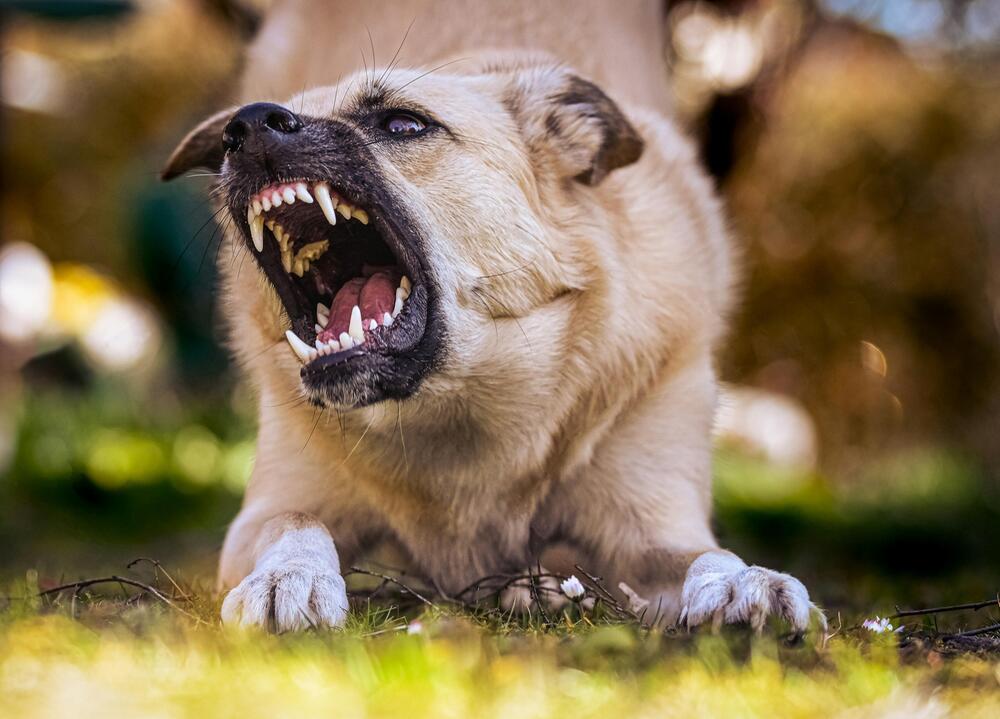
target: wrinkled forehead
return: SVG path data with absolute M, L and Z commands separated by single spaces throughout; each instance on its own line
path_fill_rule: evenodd
M 425 113 L 446 124 L 468 120 L 472 110 L 479 115 L 490 115 L 504 112 L 502 82 L 499 78 L 479 75 L 465 75 L 452 72 L 394 68 L 389 70 L 362 71 L 346 78 L 337 84 L 310 89 L 290 99 L 287 106 L 304 116 L 352 118 L 383 110 L 408 110 Z

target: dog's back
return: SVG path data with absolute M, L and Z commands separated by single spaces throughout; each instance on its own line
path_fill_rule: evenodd
M 664 53 L 665 41 L 664 4 L 658 0 L 631 0 L 627 2 L 596 0 L 383 0 L 374 3 L 338 0 L 293 0 L 275 4 L 250 50 L 241 99 L 286 98 L 309 87 L 334 84 L 355 70 L 402 61 L 402 65 L 432 67 L 448 61 L 461 62 L 462 53 L 479 53 L 487 49 L 521 48 L 545 52 L 568 64 L 613 93 L 617 99 L 661 110 L 668 109 L 669 99 Z

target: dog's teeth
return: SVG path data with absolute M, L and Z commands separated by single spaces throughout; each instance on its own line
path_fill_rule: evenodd
M 261 199 L 262 207 L 264 211 L 269 211 L 272 206 L 270 200 L 267 196 L 262 196 Z
M 282 203 L 282 195 L 277 191 L 273 191 L 270 197 L 271 203 L 273 207 L 279 207 Z
M 314 324 L 314 330 L 315 330 L 317 334 L 319 334 L 323 332 L 325 328 L 324 328 L 321 324 L 318 323 Z
M 252 207 L 255 214 L 259 214 L 264 210 L 260 201 L 255 199 L 252 203 Z
M 393 316 L 389 313 L 384 313 L 382 320 L 382 326 L 391 326 L 393 322 Z
M 328 307 L 322 303 L 317 303 L 316 312 L 317 318 L 321 320 L 325 324 L 328 320 L 330 311 Z
M 350 320 L 348 332 L 359 344 L 364 340 L 364 334 L 360 309 L 359 305 L 355 305 L 352 310 Z
M 262 252 L 264 239 L 263 234 L 263 219 L 262 215 L 255 215 L 253 219 L 250 223 L 250 229 L 253 243 L 257 251 L 258 252 Z
M 344 350 L 353 348 L 355 346 L 355 342 L 351 335 L 345 332 L 342 332 L 339 337 L 339 341 L 342 349 Z
M 412 287 L 411 282 L 408 277 L 404 275 L 401 279 L 400 283 L 400 287 L 404 289 L 406 298 L 408 298 L 410 294 Z
M 337 205 L 337 210 L 345 219 L 350 220 L 352 213 L 352 207 L 348 204 L 343 202 Z
M 286 204 L 293 204 L 296 198 L 296 194 L 293 188 L 286 186 L 282 191 L 281 195 L 283 199 Z
M 316 352 L 296 335 L 292 330 L 288 330 L 285 334 L 288 342 L 298 358 L 304 363 L 309 362 L 315 356 Z
M 313 188 L 318 202 L 326 219 L 331 225 L 335 225 L 337 220 L 334 203 L 331 197 L 329 188 L 326 183 L 316 183 Z
M 399 314 L 403 306 L 404 300 L 402 288 L 397 288 L 395 295 L 395 302 L 393 310 L 391 315 L 394 319 Z
M 369 329 L 370 331 L 374 331 L 377 327 L 378 326 L 377 322 L 373 319 L 372 319 L 370 320 L 369 321 Z
M 295 194 L 300 200 L 309 204 L 313 203 L 313 198 L 308 189 L 305 183 L 299 182 L 294 187 Z
M 363 224 L 365 225 L 369 224 L 369 219 L 368 214 L 364 210 L 358 209 L 354 209 L 352 212 L 352 216 Z

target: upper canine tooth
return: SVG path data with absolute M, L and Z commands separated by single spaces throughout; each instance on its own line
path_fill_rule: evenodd
M 280 193 L 275 190 L 271 195 L 270 199 L 273 207 L 279 207 L 282 203 L 282 198 Z
M 353 217 L 358 220 L 363 224 L 366 225 L 369 223 L 369 219 L 368 215 L 364 210 L 358 209 L 354 209 L 352 212 Z
M 324 183 L 316 183 L 313 188 L 322 211 L 330 225 L 336 225 L 336 215 L 334 205 L 330 195 L 329 187 Z
M 342 202 L 337 206 L 337 210 L 345 219 L 349 220 L 351 219 L 352 209 L 350 205 Z
M 297 197 L 304 202 L 310 204 L 314 201 L 312 196 L 309 192 L 307 187 L 304 182 L 300 182 L 295 185 L 294 190 Z
M 310 361 L 315 356 L 316 351 L 310 347 L 295 334 L 291 329 L 285 332 L 286 339 L 301 362 L 305 363 Z
M 400 287 L 402 287 L 405 291 L 408 298 L 412 288 L 411 282 L 408 277 L 404 275 L 401 279 L 400 283 Z
M 262 252 L 264 239 L 263 234 L 263 215 L 255 215 L 250 223 L 250 228 L 252 240 L 255 247 L 258 252 Z
M 286 186 L 282 192 L 282 197 L 285 203 L 290 204 L 294 203 L 296 196 L 295 191 L 290 187 Z
M 364 341 L 364 332 L 362 324 L 360 309 L 358 305 L 355 305 L 352 310 L 348 332 L 353 339 L 359 344 Z

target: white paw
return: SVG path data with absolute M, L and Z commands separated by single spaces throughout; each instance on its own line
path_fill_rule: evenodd
M 691 627 L 711 620 L 716 629 L 722 624 L 748 623 L 757 631 L 761 630 L 769 616 L 778 616 L 789 622 L 797 634 L 805 632 L 813 615 L 817 616 L 820 625 L 825 629 L 826 621 L 821 611 L 810 601 L 808 591 L 800 581 L 789 575 L 757 566 L 747 566 L 733 555 L 713 552 L 701 556 L 690 566 L 682 592 L 682 607 L 678 623 Z
M 258 627 L 279 633 L 316 628 L 330 628 L 343 626 L 349 607 L 344 580 L 339 571 L 339 562 L 333 544 L 325 530 L 304 529 L 286 533 L 261 556 L 254 570 L 227 595 L 222 605 L 221 616 L 224 624 Z

